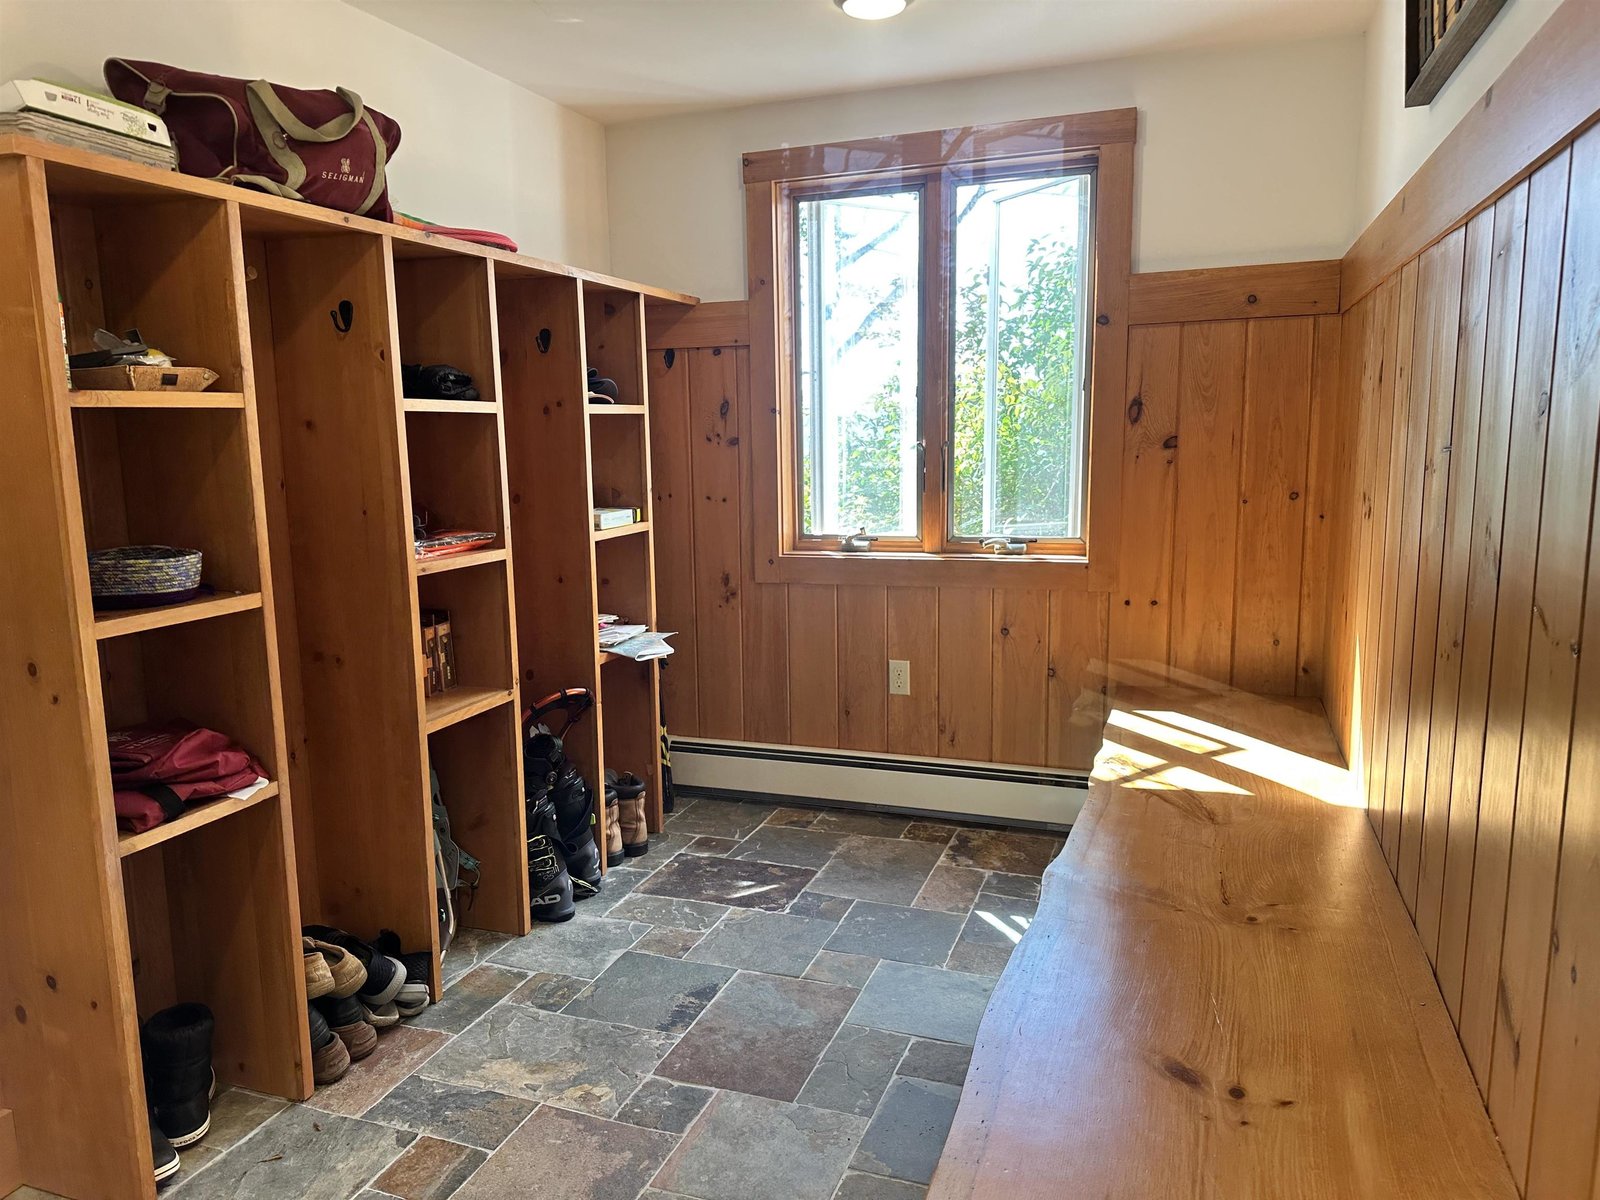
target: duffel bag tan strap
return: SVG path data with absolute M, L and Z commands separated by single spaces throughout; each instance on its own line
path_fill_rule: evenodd
M 373 141 L 374 157 L 371 188 L 367 197 L 356 211 L 358 215 L 366 215 L 376 203 L 384 191 L 386 184 L 386 170 L 387 148 L 385 140 L 370 115 L 363 112 L 363 121 L 370 133 Z
M 271 83 L 265 80 L 257 80 L 247 84 L 247 92 L 289 137 L 305 142 L 336 142 L 349 135 L 366 114 L 361 96 L 340 86 L 336 91 L 349 107 L 351 111 L 314 128 L 306 124 L 293 114 L 277 95 Z
M 247 186 L 287 199 L 304 201 L 305 197 L 298 191 L 265 176 L 245 174 L 235 174 L 228 180 L 236 185 Z

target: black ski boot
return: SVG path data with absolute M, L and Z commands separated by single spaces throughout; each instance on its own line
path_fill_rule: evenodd
M 561 772 L 550 795 L 558 822 L 560 850 L 573 883 L 575 899 L 580 901 L 599 893 L 601 886 L 602 874 L 599 850 L 594 839 L 593 793 L 576 768 L 568 763 Z
M 176 1150 L 191 1145 L 205 1136 L 210 1124 L 209 1101 L 216 1085 L 212 1064 L 213 1013 L 206 1005 L 188 1002 L 159 1011 L 143 1024 L 140 1035 L 146 1090 L 159 1130 Z
M 530 913 L 535 921 L 558 923 L 571 919 L 575 912 L 573 883 L 559 853 L 557 820 L 554 804 L 547 795 L 529 805 L 527 815 L 528 836 L 527 847 L 531 902 Z

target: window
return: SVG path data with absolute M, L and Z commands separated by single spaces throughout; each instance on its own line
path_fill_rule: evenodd
M 1135 113 L 1119 111 L 753 153 L 743 159 L 750 222 L 753 528 L 758 580 L 825 582 L 1018 579 L 1037 567 L 1022 586 L 1059 586 L 1073 577 L 1104 586 L 1116 567 L 1104 557 L 1092 564 L 1091 545 L 1114 545 L 1119 455 L 1093 455 L 1097 435 L 1114 446 L 1122 415 L 1114 393 L 1123 386 Z
M 1087 369 L 1094 166 L 1081 163 L 1066 167 L 933 172 L 889 186 L 792 188 L 793 367 L 797 405 L 795 484 L 799 536 L 817 542 L 882 549 L 971 549 L 997 537 L 1017 548 L 1038 545 L 1069 552 L 1083 540 Z M 940 514 L 938 526 L 925 524 L 924 503 Z

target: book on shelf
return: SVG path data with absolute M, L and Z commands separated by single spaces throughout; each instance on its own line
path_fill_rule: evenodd
M 177 153 L 172 147 L 162 147 L 84 125 L 65 119 L 28 111 L 12 112 L 0 111 L 0 134 L 14 134 L 73 148 L 111 156 L 159 169 L 172 171 L 177 169 Z
M 161 150 L 173 151 L 173 145 L 169 129 L 159 116 L 111 97 L 64 86 L 35 78 L 13 80 L 0 85 L 0 114 L 34 114 L 69 122 L 100 133 L 138 141 Z
M 638 508 L 622 507 L 596 507 L 593 511 L 593 527 L 595 531 L 602 531 L 626 526 L 638 523 L 642 520 L 642 510 Z

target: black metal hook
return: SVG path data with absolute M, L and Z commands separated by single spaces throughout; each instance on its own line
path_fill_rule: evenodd
M 354 307 L 351 301 L 347 299 L 342 299 L 335 310 L 330 310 L 330 317 L 336 330 L 341 334 L 347 334 L 352 327 Z
M 663 355 L 663 361 L 666 369 L 669 370 L 674 366 L 676 354 L 675 349 L 669 348 L 664 350 Z
M 538 348 L 541 354 L 548 353 L 552 342 L 552 334 L 550 328 L 542 328 L 536 336 L 535 341 Z

